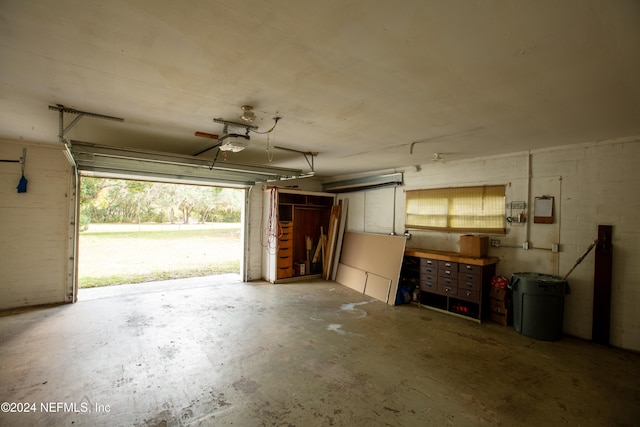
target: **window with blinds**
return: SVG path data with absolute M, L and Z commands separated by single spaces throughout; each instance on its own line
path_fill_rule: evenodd
M 483 186 L 414 190 L 406 191 L 406 217 L 405 226 L 409 229 L 423 229 L 458 232 L 466 232 L 505 233 L 505 188 L 503 185 Z

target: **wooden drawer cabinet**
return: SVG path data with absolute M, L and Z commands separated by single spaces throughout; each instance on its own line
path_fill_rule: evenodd
M 434 292 L 434 293 L 438 292 L 438 285 L 436 281 L 425 281 L 421 280 L 419 286 L 421 291 L 430 292 Z
M 280 222 L 280 228 L 282 232 L 278 239 L 278 243 L 276 265 L 277 270 L 276 277 L 278 279 L 290 277 L 293 275 L 293 251 L 292 228 L 292 224 L 290 221 L 284 222 Z
M 460 287 L 466 289 L 479 291 L 482 286 L 482 276 L 483 275 L 479 274 L 459 273 L 458 278 L 458 282 Z
M 457 295 L 457 287 L 449 286 L 451 285 L 442 284 L 438 284 L 438 293 L 439 293 L 443 295 L 453 295 L 453 296 Z
M 424 266 L 420 268 L 421 273 L 435 275 L 437 271 L 437 267 L 431 266 Z
M 420 281 L 428 282 L 432 282 L 437 283 L 438 278 L 435 273 L 421 273 L 420 276 Z
M 419 265 L 416 275 L 420 292 L 420 298 L 419 305 L 438 310 L 460 315 L 478 321 L 483 318 L 483 312 L 488 312 L 488 295 L 491 279 L 495 274 L 495 268 L 498 258 L 471 258 L 455 253 L 407 248 L 405 252 L 405 259 L 410 259 L 409 263 L 413 265 Z
M 281 238 L 286 238 L 291 236 L 293 225 L 291 221 L 280 221 L 279 225 L 280 235 Z
M 438 284 L 455 288 L 459 287 L 458 286 L 458 282 L 457 278 L 455 278 L 447 276 L 439 276 L 438 279 Z
M 424 259 L 420 259 L 420 273 L 423 274 L 428 274 L 435 275 L 437 271 L 438 267 L 438 263 L 437 260 L 426 259 L 422 258 Z
M 278 267 L 277 273 L 277 277 L 278 279 L 291 277 L 293 274 L 293 267 L 285 266 L 283 267 Z
M 421 267 L 425 266 L 436 267 L 436 269 L 438 265 L 438 261 L 434 259 L 424 258 L 420 258 L 420 265 Z
M 462 273 L 476 274 L 480 274 L 482 270 L 482 266 L 477 265 L 467 264 L 463 263 L 459 264 L 459 272 Z
M 457 296 L 462 299 L 473 302 L 478 302 L 478 304 L 481 300 L 480 296 L 480 292 L 475 290 L 470 290 L 462 288 L 458 288 Z
M 438 264 L 438 269 L 442 270 L 451 269 L 455 269 L 457 272 L 458 267 L 458 263 L 454 262 L 446 261 L 439 261 Z
M 456 280 L 458 276 L 457 265 L 454 266 L 456 267 L 438 268 L 438 273 L 437 273 L 439 277 L 447 277 L 456 278 Z

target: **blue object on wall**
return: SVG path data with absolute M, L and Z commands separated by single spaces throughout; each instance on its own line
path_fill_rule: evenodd
M 28 181 L 23 174 L 17 186 L 17 192 L 20 193 L 26 193 L 27 191 L 27 185 Z

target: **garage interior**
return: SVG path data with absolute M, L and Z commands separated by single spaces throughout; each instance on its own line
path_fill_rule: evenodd
M 640 170 L 640 3 L 633 1 L 482 3 L 464 2 L 327 2 L 315 4 L 249 1 L 148 2 L 6 1 L 0 7 L 0 226 L 2 245 L 0 288 L 0 397 L 0 425 L 635 425 L 640 417 L 640 268 L 635 260 L 640 243 Z M 151 293 L 131 285 L 85 294 L 77 289 L 78 180 L 81 175 L 227 186 L 246 190 L 241 280 L 225 276 L 161 284 Z M 571 290 L 564 298 L 560 340 L 538 340 L 476 312 L 478 319 L 453 313 L 447 297 L 396 305 L 407 259 L 417 253 L 462 255 L 461 232 L 410 227 L 409 199 L 417 191 L 474 187 L 504 188 L 503 232 L 478 233 L 492 242 L 481 258 L 504 277 L 533 272 L 567 278 Z M 335 273 L 326 278 L 302 277 L 300 255 L 284 266 L 279 260 L 281 231 L 274 230 L 273 188 L 286 206 L 316 229 L 314 211 L 332 219 L 325 198 L 342 207 L 336 241 Z M 376 272 L 393 244 L 353 245 L 353 237 L 402 243 L 393 274 Z M 601 295 L 602 226 L 609 229 L 609 294 Z M 598 245 L 576 265 L 595 238 Z M 358 267 L 348 259 L 367 253 Z M 485 308 L 486 282 L 477 306 Z

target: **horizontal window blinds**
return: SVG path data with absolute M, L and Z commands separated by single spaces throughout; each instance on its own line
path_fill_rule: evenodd
M 481 186 L 434 189 L 410 190 L 406 192 L 406 228 L 461 232 L 482 232 L 505 233 L 505 188 L 502 184 L 493 186 Z

